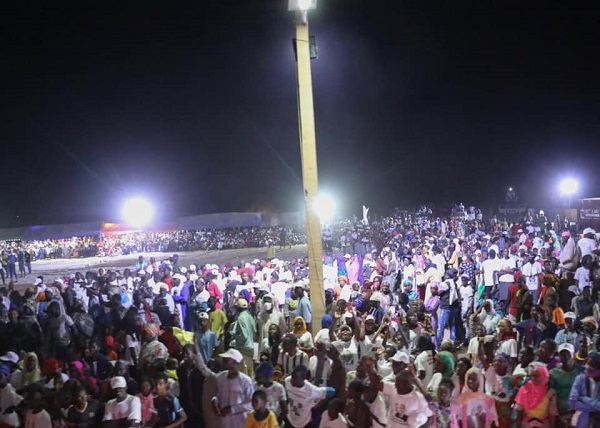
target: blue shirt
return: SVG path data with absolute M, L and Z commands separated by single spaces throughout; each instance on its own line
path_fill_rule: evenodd
M 215 333 L 211 330 L 207 330 L 206 332 L 199 334 L 199 349 L 201 354 L 203 358 L 206 363 L 212 359 L 214 353 L 214 349 L 218 346 L 218 341 Z

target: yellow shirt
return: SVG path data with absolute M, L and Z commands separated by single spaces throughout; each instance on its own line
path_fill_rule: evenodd
M 261 421 L 256 420 L 255 416 L 255 412 L 253 409 L 249 414 L 245 421 L 244 428 L 275 428 L 279 426 L 279 424 L 276 415 L 270 410 L 267 418 Z
M 215 333 L 218 339 L 220 339 L 224 333 L 224 327 L 227 322 L 227 318 L 224 312 L 218 308 L 213 311 L 209 312 L 209 329 Z

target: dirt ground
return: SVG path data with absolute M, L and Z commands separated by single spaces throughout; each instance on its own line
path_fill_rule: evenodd
M 47 284 L 55 278 L 61 277 L 79 271 L 83 273 L 91 269 L 96 270 L 102 267 L 106 269 L 117 269 L 121 270 L 128 267 L 134 267 L 140 254 L 134 254 L 125 256 L 101 257 L 69 259 L 40 260 L 32 263 L 32 273 L 23 278 L 19 278 L 16 289 L 23 290 L 31 285 L 38 275 L 43 275 Z M 192 263 L 199 265 L 209 263 L 213 263 L 221 265 L 230 262 L 235 265 L 243 261 L 249 262 L 255 259 L 261 259 L 266 257 L 266 248 L 248 248 L 231 250 L 213 251 L 179 252 L 180 265 L 188 267 Z M 276 249 L 276 257 L 285 260 L 303 257 L 307 254 L 306 245 L 299 245 L 285 249 Z M 167 258 L 172 255 L 171 253 L 143 253 L 145 258 L 155 257 L 157 261 Z

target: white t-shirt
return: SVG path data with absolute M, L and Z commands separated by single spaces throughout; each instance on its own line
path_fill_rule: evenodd
M 595 240 L 588 238 L 584 237 L 579 240 L 577 244 L 580 247 L 581 251 L 581 255 L 582 257 L 586 255 L 591 255 L 594 250 L 596 250 L 597 246 Z
M 115 399 L 109 400 L 106 405 L 103 421 L 107 421 L 124 419 L 137 422 L 141 422 L 141 403 L 139 397 L 128 395 L 123 401 L 119 402 Z
M 511 269 L 515 270 L 517 266 L 516 259 L 510 257 L 507 259 L 500 259 L 499 270 L 511 270 Z M 499 278 L 500 282 L 510 283 L 514 283 L 514 274 L 502 274 Z
M 271 386 L 267 387 L 263 386 L 255 385 L 255 390 L 260 390 L 265 391 L 267 398 L 267 408 L 278 416 L 281 414 L 280 402 L 286 400 L 286 395 L 285 390 L 283 385 L 277 382 L 273 382 Z
M 582 266 L 577 269 L 573 278 L 577 281 L 579 289 L 582 290 L 586 286 L 590 285 L 591 287 L 592 283 L 590 280 L 590 271 Z
M 347 428 L 348 424 L 344 416 L 340 413 L 336 419 L 331 421 L 326 410 L 322 415 L 320 423 L 318 428 Z
M 19 418 L 17 412 L 7 413 L 8 414 L 3 413 L 7 408 L 17 406 L 18 406 L 24 398 L 17 394 L 12 385 L 8 384 L 8 385 L 1 389 L 0 390 L 0 421 L 10 426 L 20 426 Z
M 303 387 L 299 388 L 293 386 L 289 377 L 285 379 L 285 387 L 288 397 L 288 406 L 287 417 L 292 426 L 297 427 L 304 427 L 311 421 L 311 410 L 318 400 L 325 398 L 326 394 L 325 388 L 319 388 L 313 385 L 309 382 L 305 380 Z
M 272 284 L 271 285 L 271 294 L 273 294 L 277 300 L 278 305 L 282 305 L 285 303 L 286 295 L 287 290 L 291 287 L 289 283 L 281 282 L 276 282 Z
M 494 285 L 494 272 L 500 270 L 500 260 L 496 258 L 494 259 L 487 259 L 482 263 L 482 267 L 484 275 L 484 285 L 490 287 Z
M 304 348 L 313 348 L 314 345 L 313 340 L 312 334 L 308 331 L 307 332 L 301 335 L 298 339 L 298 346 L 300 346 Z
M 504 353 L 508 355 L 512 358 L 517 358 L 518 353 L 517 352 L 517 343 L 515 339 L 508 339 L 501 342 L 500 343 L 498 347 L 497 352 L 502 353 Z
M 373 417 L 373 428 L 384 428 L 387 424 L 387 418 L 388 418 L 386 405 L 382 393 L 378 393 L 376 398 L 372 403 L 368 403 L 369 409 Z
M 538 287 L 539 274 L 542 273 L 542 268 L 540 264 L 536 262 L 532 264 L 528 262 L 528 263 L 524 264 L 522 268 L 522 274 L 526 279 L 526 283 L 529 291 L 536 291 Z
M 461 315 L 466 314 L 469 309 L 472 309 L 474 292 L 472 286 L 469 285 L 465 286 L 460 285 L 459 289 L 461 300 Z
M 397 394 L 396 388 L 393 384 L 383 383 L 383 393 L 390 397 L 390 404 L 388 414 L 388 428 L 411 427 L 409 428 L 419 427 L 425 423 L 432 414 L 427 402 L 423 395 L 415 389 L 409 394 L 401 395 Z
M 26 412 L 25 419 L 25 428 L 52 428 L 52 423 L 50 415 L 47 411 L 42 409 L 43 410 L 37 413 L 34 413 L 30 410 Z
M 435 397 L 437 396 L 437 391 L 440 383 L 443 377 L 443 375 L 442 374 L 438 372 L 433 375 L 430 381 L 427 385 L 427 392 L 431 395 Z
M 417 374 L 422 371 L 425 371 L 425 377 L 421 380 L 421 384 L 426 386 L 430 382 L 434 372 L 434 360 L 432 351 L 423 351 L 416 357 L 414 362 Z
M 338 340 L 331 344 L 340 352 L 340 359 L 346 370 L 346 373 L 355 370 L 358 364 L 360 357 L 365 354 L 364 343 L 362 349 L 360 343 L 353 337 L 349 342 L 345 342 Z

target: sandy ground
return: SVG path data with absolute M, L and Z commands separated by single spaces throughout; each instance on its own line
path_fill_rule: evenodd
M 43 260 L 32 262 L 32 274 L 18 279 L 17 289 L 21 290 L 31 285 L 35 279 L 37 275 L 44 275 L 46 284 L 55 278 L 64 276 L 79 271 L 83 273 L 91 269 L 97 270 L 101 267 L 108 269 L 117 269 L 121 270 L 128 267 L 134 267 L 140 254 L 134 254 L 125 256 L 68 259 Z M 212 251 L 178 252 L 181 266 L 188 266 L 193 263 L 199 265 L 209 263 L 213 263 L 221 265 L 230 262 L 236 266 L 241 261 L 249 262 L 255 259 L 261 259 L 266 257 L 266 248 L 250 248 L 242 249 Z M 299 245 L 286 249 L 276 249 L 276 257 L 286 260 L 303 257 L 307 254 L 306 245 Z M 146 258 L 155 257 L 157 261 L 173 255 L 169 253 L 143 253 Z

